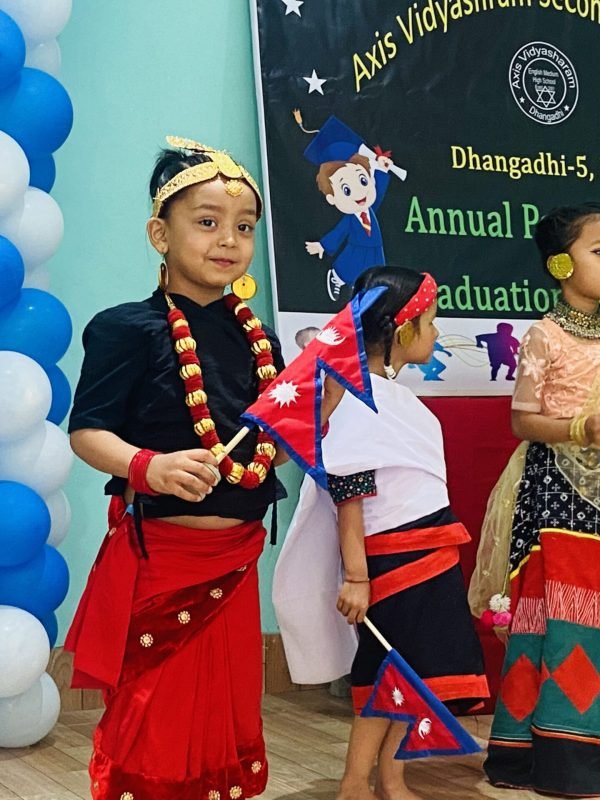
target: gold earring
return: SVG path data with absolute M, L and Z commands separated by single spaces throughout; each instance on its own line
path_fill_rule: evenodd
M 160 289 L 164 292 L 166 292 L 168 288 L 169 277 L 168 272 L 168 268 L 163 256 L 159 269 L 158 284 Z
M 568 253 L 561 253 L 551 256 L 547 260 L 547 267 L 550 274 L 556 279 L 560 281 L 566 280 L 572 276 L 574 271 L 573 261 Z
M 398 332 L 398 340 L 401 346 L 404 348 L 408 347 L 412 342 L 414 338 L 415 334 L 415 329 L 413 324 L 411 320 L 408 320 L 399 327 Z
M 231 283 L 231 291 L 242 300 L 248 300 L 254 297 L 257 291 L 257 284 L 254 278 L 247 273 Z

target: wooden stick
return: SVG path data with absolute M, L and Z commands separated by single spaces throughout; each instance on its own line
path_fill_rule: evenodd
M 370 620 L 365 615 L 364 623 L 378 640 L 387 651 L 389 652 L 393 649 L 389 642 L 388 642 Z
M 217 458 L 217 462 L 220 463 L 226 455 L 228 455 L 244 438 L 248 434 L 250 430 L 248 427 L 243 427 L 230 441 L 225 447 L 224 451 Z

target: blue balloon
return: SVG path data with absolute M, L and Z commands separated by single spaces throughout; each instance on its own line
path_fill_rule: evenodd
M 19 72 L 23 67 L 26 55 L 26 47 L 23 35 L 19 27 L 13 19 L 9 15 L 0 10 L 0 89 L 5 87 L 17 78 Z
M 62 603 L 67 593 L 69 584 L 69 574 L 65 560 L 59 552 L 49 545 L 44 545 L 41 552 L 25 564 L 8 568 L 0 568 L 0 605 L 11 605 L 27 611 L 39 619 L 45 617 Z
M 56 167 L 54 159 L 52 155 L 45 155 L 34 159 L 29 159 L 30 171 L 30 186 L 37 188 L 49 193 L 54 185 L 56 174 Z
M 42 624 L 47 632 L 50 643 L 50 648 L 53 648 L 56 643 L 58 636 L 58 621 L 55 613 L 51 612 L 43 617 L 39 620 Z
M 19 565 L 29 561 L 42 550 L 50 532 L 51 520 L 49 511 L 43 499 L 30 488 L 22 484 L 10 481 L 0 481 L 0 567 L 10 567 Z
M 52 153 L 63 144 L 70 132 L 73 120 L 73 109 L 69 96 L 64 88 L 55 78 L 40 70 L 25 67 L 21 71 L 17 79 L 0 93 L 0 118 L 2 130 L 18 142 L 30 160 Z
M 50 410 L 46 419 L 58 425 L 64 420 L 69 410 L 71 402 L 71 389 L 67 377 L 59 367 L 55 365 L 45 369 L 51 384 L 52 394 L 52 400 Z
M 53 366 L 65 353 L 70 343 L 72 335 L 72 325 L 70 317 L 64 305 L 52 295 L 39 289 L 25 288 L 21 292 L 17 302 L 0 310 L 0 349 L 20 352 L 28 356 L 46 368 Z
M 24 280 L 24 266 L 22 258 L 17 248 L 6 238 L 0 235 L 0 309 L 17 300 Z

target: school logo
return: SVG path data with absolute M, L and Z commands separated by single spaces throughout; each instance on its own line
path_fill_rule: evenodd
M 572 113 L 577 103 L 579 91 L 578 80 L 573 64 L 565 54 L 551 44 L 537 41 L 522 46 L 514 55 L 509 68 L 509 81 L 514 100 L 523 113 L 536 122 L 545 125 L 554 125 L 565 121 Z

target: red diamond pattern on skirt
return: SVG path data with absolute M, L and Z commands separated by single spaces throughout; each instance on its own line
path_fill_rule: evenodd
M 583 715 L 591 706 L 600 692 L 600 674 L 581 646 L 577 644 L 560 666 L 553 671 L 552 676 L 556 683 L 577 709 Z
M 550 673 L 546 664 L 544 660 L 542 660 L 540 679 L 540 686 L 548 679 L 551 677 L 551 673 Z
M 522 654 L 517 659 L 505 675 L 502 683 L 501 698 L 509 713 L 519 722 L 525 719 L 534 709 L 538 698 L 540 682 L 540 674 L 529 658 Z

